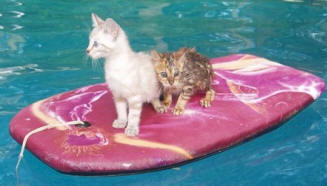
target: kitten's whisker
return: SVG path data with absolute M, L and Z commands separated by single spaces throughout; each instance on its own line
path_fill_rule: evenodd
M 95 69 L 95 62 L 96 64 L 95 59 L 92 59 L 91 62 L 91 66 L 94 71 Z
M 88 65 L 90 62 L 89 58 L 90 60 L 90 58 L 91 57 L 86 54 L 84 54 L 83 57 L 82 61 L 84 65 Z
M 85 62 L 87 62 L 89 58 L 90 57 L 86 54 L 84 54 L 83 57 L 82 61 Z
M 100 67 L 99 62 L 100 64 L 99 59 L 93 59 L 92 62 L 92 69 L 99 72 L 100 70 L 101 72 L 101 65 Z

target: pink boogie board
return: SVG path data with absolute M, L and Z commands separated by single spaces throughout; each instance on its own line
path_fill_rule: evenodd
M 124 129 L 114 129 L 111 125 L 116 115 L 111 93 L 103 83 L 84 87 L 39 101 L 20 111 L 12 120 L 10 124 L 10 133 L 15 140 L 22 144 L 24 136 L 32 130 L 41 126 L 78 120 L 90 122 L 91 126 L 83 128 L 72 126 L 51 129 L 32 135 L 27 143 L 27 148 L 48 165 L 62 172 L 76 174 L 108 174 L 127 173 L 162 168 L 204 156 L 210 153 L 222 150 L 279 125 L 319 97 L 324 90 L 325 84 L 321 79 L 311 74 L 258 57 L 250 55 L 237 54 L 225 57 L 212 59 L 214 74 L 213 88 L 216 92 L 215 100 L 210 108 L 201 108 L 199 101 L 203 95 L 199 94 L 193 96 L 188 104 L 184 116 L 175 116 L 170 112 L 163 114 L 155 113 L 151 105 L 145 104 L 141 115 L 140 133 L 139 137 L 128 137 L 124 135 Z

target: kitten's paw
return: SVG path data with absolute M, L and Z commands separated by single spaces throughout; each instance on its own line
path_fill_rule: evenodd
M 175 107 L 173 111 L 173 114 L 177 116 L 180 115 L 182 115 L 184 113 L 185 109 L 180 107 Z
M 168 111 L 168 108 L 162 105 L 160 106 L 156 106 L 155 109 L 157 113 L 164 113 Z
M 114 121 L 112 125 L 114 128 L 125 128 L 127 124 L 127 121 L 123 120 L 119 120 L 118 119 L 114 120 Z
M 130 136 L 137 136 L 139 133 L 139 128 L 134 126 L 128 126 L 125 130 L 125 135 Z
M 200 102 L 201 106 L 207 108 L 211 106 L 211 100 L 209 99 L 204 98 L 200 100 Z

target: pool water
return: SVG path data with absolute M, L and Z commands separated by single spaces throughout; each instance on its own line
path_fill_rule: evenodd
M 215 57 L 238 53 L 248 53 L 260 56 L 303 70 L 310 72 L 327 80 L 327 2 L 323 0 L 255 0 L 239 1 L 235 0 L 217 1 L 209 0 L 200 2 L 196 0 L 182 1 L 158 1 L 84 0 L 76 1 L 58 0 L 54 1 L 36 0 L 27 1 L 11 0 L 1 0 L 0 5 L 0 123 L 3 128 L 0 133 L 0 186 L 16 185 L 15 166 L 20 147 L 10 136 L 8 130 L 9 122 L 18 111 L 36 101 L 64 91 L 95 83 L 104 82 L 102 61 L 93 64 L 84 52 L 88 42 L 88 35 L 91 28 L 91 11 L 103 17 L 113 17 L 127 33 L 133 49 L 137 51 L 156 49 L 161 51 L 168 50 L 172 51 L 184 46 L 194 46 L 202 53 L 210 57 Z M 277 129 L 228 150 L 182 166 L 165 170 L 125 176 L 76 176 L 59 173 L 46 165 L 27 150 L 20 167 L 20 177 L 21 185 L 41 186 L 46 185 L 183 185 L 225 185 L 229 186 L 258 185 L 327 185 L 327 95 L 323 94 L 318 100 Z

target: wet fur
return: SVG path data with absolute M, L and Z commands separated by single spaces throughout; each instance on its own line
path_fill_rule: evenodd
M 215 93 L 211 86 L 212 79 L 213 73 L 212 67 L 210 63 L 208 58 L 200 54 L 193 48 L 192 49 L 186 48 L 180 48 L 177 52 L 169 53 L 157 53 L 156 51 L 152 51 L 152 60 L 154 64 L 157 77 L 162 86 L 163 90 L 164 98 L 163 103 L 168 110 L 172 101 L 172 94 L 176 94 L 179 95 L 176 105 L 173 111 L 174 115 L 180 115 L 184 112 L 186 104 L 193 94 L 199 91 L 204 91 L 206 95 L 201 99 L 200 104 L 204 107 L 209 107 L 214 98 Z

